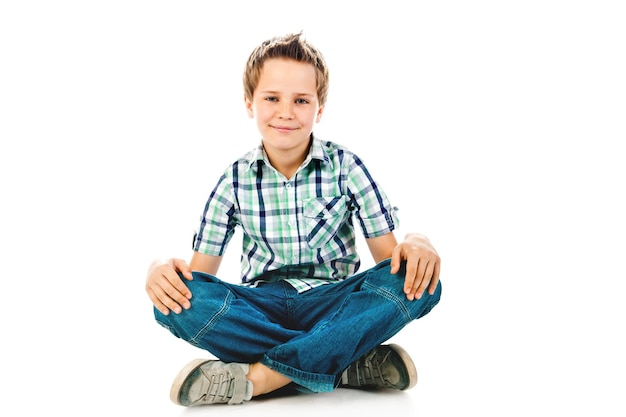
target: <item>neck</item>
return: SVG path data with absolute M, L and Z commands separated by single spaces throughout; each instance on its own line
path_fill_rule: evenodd
M 306 154 L 302 157 L 284 158 L 286 157 L 273 157 L 268 154 L 268 158 L 270 163 L 274 168 L 288 179 L 291 179 L 295 174 L 301 165 L 305 158 Z
M 264 147 L 265 151 L 270 163 L 274 168 L 288 179 L 293 177 L 308 155 L 311 144 L 310 140 L 304 148 L 284 149 L 279 149 Z

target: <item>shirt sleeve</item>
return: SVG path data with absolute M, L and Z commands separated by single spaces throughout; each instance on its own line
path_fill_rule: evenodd
M 199 227 L 195 234 L 193 249 L 198 252 L 209 255 L 222 257 L 234 233 L 237 223 L 234 215 L 235 211 L 235 205 L 231 186 L 225 174 L 221 176 L 217 184 L 211 193 L 207 201 L 201 218 Z
M 381 236 L 391 232 L 399 227 L 399 220 L 397 217 L 397 208 L 392 206 L 388 198 L 383 190 L 372 177 L 361 159 L 357 156 L 353 154 L 353 159 L 350 164 L 350 168 L 348 172 L 348 192 L 353 206 L 354 214 L 360 225 L 365 238 L 369 238 Z

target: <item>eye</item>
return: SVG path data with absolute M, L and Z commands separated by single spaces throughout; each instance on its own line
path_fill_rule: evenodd
M 265 101 L 273 102 L 277 102 L 278 100 L 278 98 L 274 96 L 269 96 L 264 98 Z
M 298 98 L 300 99 L 296 99 L 296 103 L 299 104 L 308 104 L 309 102 L 309 101 L 303 98 Z

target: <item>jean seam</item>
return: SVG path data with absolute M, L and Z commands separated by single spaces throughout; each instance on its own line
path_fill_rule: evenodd
M 405 315 L 406 321 L 412 321 L 413 319 L 409 310 L 403 302 L 393 293 L 380 287 L 369 284 L 366 282 L 364 282 L 363 287 L 371 290 L 377 294 L 388 300 L 393 302 L 402 312 Z
M 191 343 L 198 345 L 198 339 L 201 339 L 204 334 L 214 326 L 214 324 L 228 312 L 230 304 L 230 299 L 234 296 L 229 292 L 225 298 L 223 303 L 220 308 L 203 327 L 201 327 L 198 331 L 190 340 Z

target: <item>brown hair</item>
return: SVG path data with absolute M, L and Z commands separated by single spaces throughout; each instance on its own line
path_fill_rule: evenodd
M 265 41 L 253 50 L 247 62 L 243 77 L 244 91 L 245 97 L 252 101 L 254 91 L 257 85 L 264 62 L 268 59 L 275 58 L 284 58 L 291 59 L 301 62 L 308 63 L 314 66 L 316 74 L 317 94 L 320 107 L 325 104 L 327 99 L 329 83 L 329 72 L 321 52 L 305 40 L 301 32 L 273 38 Z

